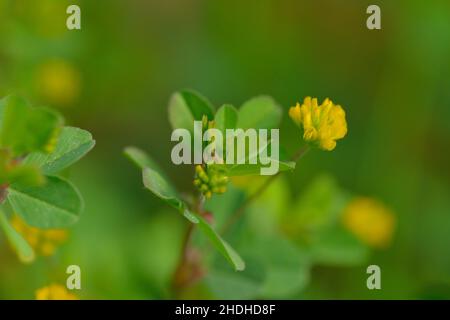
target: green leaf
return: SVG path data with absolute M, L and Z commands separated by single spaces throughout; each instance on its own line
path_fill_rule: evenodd
M 199 228 L 209 239 L 213 245 L 226 259 L 234 268 L 237 271 L 241 271 L 245 269 L 245 263 L 236 251 L 224 240 L 222 238 L 202 217 L 191 212 L 191 214 L 195 216 L 199 220 L 198 224 Z
M 8 176 L 7 181 L 11 184 L 17 184 L 29 186 L 37 186 L 41 185 L 45 183 L 45 178 L 42 174 L 40 169 L 33 165 L 28 165 L 24 164 L 16 167 L 12 169 L 8 172 Z
M 272 142 L 271 140 L 264 145 L 259 147 L 254 153 L 245 155 L 245 164 L 240 164 L 226 165 L 227 171 L 227 176 L 257 175 L 261 175 L 261 168 L 266 168 L 272 166 L 278 165 L 278 172 L 284 171 L 295 170 L 295 162 L 289 161 L 283 161 L 274 158 L 270 158 L 269 154 L 266 150 Z M 261 160 L 264 156 L 265 162 L 271 161 L 267 164 L 261 164 Z M 256 164 L 250 164 L 250 162 L 256 162 Z M 239 160 L 235 161 L 239 163 Z
M 273 140 L 269 140 L 263 145 L 259 145 L 258 149 L 250 153 L 250 150 L 245 150 L 245 155 L 239 155 L 234 164 L 213 164 L 213 165 L 223 169 L 228 176 L 257 175 L 261 175 L 261 169 L 271 167 L 275 169 L 278 165 L 278 172 L 285 171 L 294 170 L 296 163 L 291 161 L 283 161 L 271 156 L 271 152 L 267 151 Z M 235 154 L 237 153 L 236 144 L 235 146 Z M 261 163 L 263 159 L 266 164 Z M 247 142 L 245 146 L 249 146 Z M 238 162 L 244 162 L 241 164 Z
M 145 152 L 135 147 L 130 146 L 124 149 L 124 155 L 135 164 L 138 168 L 142 169 L 144 186 L 157 196 L 179 209 L 185 207 L 183 202 L 165 174 L 158 164 Z
M 57 173 L 73 164 L 80 159 L 94 147 L 95 142 L 92 138 L 92 135 L 87 131 L 78 128 L 70 127 L 64 127 L 61 132 L 54 150 L 49 154 L 38 152 L 32 153 L 25 158 L 24 163 L 30 163 L 35 164 L 41 167 L 44 174 L 48 175 Z
M 11 155 L 8 151 L 4 149 L 0 151 L 0 185 L 9 185 L 15 183 L 19 183 L 29 185 L 40 185 L 44 183 L 45 179 L 40 170 L 37 166 L 18 163 Z
M 231 105 L 225 104 L 217 110 L 215 117 L 215 128 L 219 130 L 224 134 L 226 133 L 226 129 L 232 129 L 236 128 L 236 126 L 238 118 L 238 113 L 235 107 Z
M 201 121 L 203 116 L 206 115 L 210 121 L 213 119 L 214 108 L 208 100 L 197 93 L 187 90 L 174 93 L 170 100 L 168 110 L 169 116 L 169 120 L 173 129 L 182 128 L 188 129 L 189 131 L 193 132 L 194 120 Z
M 261 175 L 261 168 L 270 167 L 270 164 L 265 165 L 259 164 L 239 164 L 231 165 L 227 170 L 227 175 L 230 176 L 257 175 Z M 290 171 L 295 169 L 295 162 L 288 162 L 272 159 L 271 160 L 271 164 L 278 162 L 279 172 L 286 171 Z
M 245 267 L 245 263 L 229 244 L 220 237 L 217 233 L 203 218 L 187 209 L 187 205 L 179 196 L 175 189 L 168 180 L 164 177 L 162 172 L 155 168 L 157 167 L 153 160 L 142 151 L 133 147 L 128 147 L 125 151 L 126 156 L 128 157 L 140 167 L 142 168 L 143 180 L 144 186 L 155 195 L 163 200 L 170 205 L 177 209 L 186 219 L 192 223 L 197 224 L 202 233 L 210 240 L 213 245 L 226 259 L 236 270 L 243 270 Z
M 147 168 L 155 172 L 149 175 L 158 175 L 157 180 L 161 180 L 171 192 L 174 199 L 170 200 L 163 198 L 162 199 L 169 203 L 169 204 L 178 208 L 184 207 L 183 201 L 179 197 L 175 189 L 170 182 L 170 181 L 158 164 L 150 157 L 143 151 L 135 147 L 130 146 L 124 149 L 124 155 L 133 163 L 139 168 L 142 169 L 143 175 L 145 170 Z M 149 189 L 157 196 L 160 197 L 161 191 Z M 151 186 L 153 188 L 151 181 L 148 181 L 149 187 Z
M 145 187 L 158 197 L 162 199 L 169 204 L 179 210 L 183 209 L 185 205 L 183 201 L 179 197 L 175 190 L 170 184 L 160 173 L 153 169 L 147 167 L 143 169 L 143 182 Z
M 14 249 L 17 253 L 20 260 L 25 263 L 29 263 L 33 261 L 35 257 L 35 254 L 32 248 L 28 243 L 9 223 L 4 213 L 0 210 L 0 224 L 10 244 Z
M 163 177 L 157 172 L 149 168 L 145 168 L 143 171 L 143 176 L 144 186 L 157 196 L 165 201 L 169 204 L 177 209 L 192 223 L 197 224 L 199 228 L 207 237 L 213 245 L 230 263 L 238 271 L 245 269 L 245 264 L 236 252 L 231 248 L 229 244 L 222 239 L 216 232 L 203 218 L 187 209 L 185 203 L 180 199 L 175 191 Z
M 214 108 L 210 102 L 204 97 L 200 94 L 194 91 L 190 90 L 182 90 L 180 93 L 190 110 L 195 120 L 201 120 L 204 114 L 211 120 L 215 117 L 213 115 L 214 113 Z
M 131 146 L 130 147 L 126 147 L 124 151 L 125 156 L 135 164 L 138 168 L 142 169 L 149 168 L 153 169 L 157 171 L 162 175 L 164 175 L 161 169 L 157 163 L 152 159 L 143 151 L 138 148 Z
M 282 110 L 278 104 L 271 97 L 267 96 L 260 96 L 253 98 L 243 104 L 239 110 L 238 120 L 237 127 L 246 129 L 250 128 L 259 129 L 267 129 L 276 128 L 279 124 L 281 120 L 282 114 Z
M 69 182 L 61 178 L 48 175 L 46 184 L 40 187 L 28 187 L 17 184 L 12 185 L 8 190 L 8 200 L 15 212 L 21 216 L 25 220 L 27 224 L 40 228 L 61 228 L 69 226 L 78 221 L 83 205 L 81 196 L 75 187 Z
M 145 187 L 158 197 L 162 199 L 172 206 L 178 209 L 183 209 L 184 205 L 183 201 L 179 197 L 177 193 L 173 187 L 169 183 L 160 173 L 155 170 L 149 168 L 145 168 L 142 172 L 142 177 Z
M 47 152 L 62 125 L 62 118 L 56 113 L 45 108 L 31 108 L 25 100 L 17 96 L 12 95 L 5 98 L 0 101 L 1 108 L 0 139 L 0 146 L 4 148 L 8 148 L 17 156 L 27 153 L 37 151 Z

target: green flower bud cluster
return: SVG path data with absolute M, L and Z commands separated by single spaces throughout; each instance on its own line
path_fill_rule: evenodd
M 197 165 L 195 168 L 196 174 L 195 172 L 194 184 L 197 188 L 205 197 L 206 199 L 210 199 L 213 193 L 220 194 L 225 193 L 227 189 L 226 187 L 229 179 L 224 173 L 223 170 L 219 170 L 213 166 L 207 166 Z

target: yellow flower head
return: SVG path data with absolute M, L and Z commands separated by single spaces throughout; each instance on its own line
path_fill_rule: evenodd
M 36 296 L 36 300 L 78 300 L 77 296 L 69 292 L 68 291 L 64 286 L 57 284 L 52 284 L 50 285 L 37 290 L 35 294 Z
M 330 99 L 326 98 L 320 106 L 318 102 L 317 98 L 306 97 L 302 105 L 298 103 L 293 107 L 290 108 L 289 115 L 294 122 L 300 127 L 303 128 L 303 139 L 308 142 L 313 143 L 321 149 L 329 151 L 333 150 L 336 145 L 336 140 L 341 139 L 347 134 L 347 124 L 345 116 L 345 112 L 340 105 L 335 105 Z
M 12 225 L 25 239 L 36 252 L 38 254 L 44 256 L 49 256 L 53 255 L 58 245 L 59 245 L 65 242 L 68 236 L 67 231 L 63 230 L 55 229 L 48 229 L 46 230 L 40 229 L 26 225 L 16 214 L 14 216 L 11 222 Z
M 371 198 L 365 197 L 360 197 L 351 201 L 344 210 L 343 219 L 343 223 L 345 227 L 358 237 L 362 241 L 370 246 L 378 248 L 386 248 L 391 242 L 395 227 L 395 218 L 392 212 L 381 203 Z

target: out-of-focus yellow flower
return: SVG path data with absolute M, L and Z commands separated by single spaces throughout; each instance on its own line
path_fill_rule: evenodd
M 55 229 L 45 229 L 47 230 L 40 229 L 26 225 L 17 215 L 14 215 L 11 224 L 17 232 L 19 232 L 35 251 L 38 254 L 44 256 L 49 256 L 53 255 L 55 251 L 58 246 L 65 242 L 68 236 L 67 231 L 63 230 Z
M 303 104 L 297 103 L 296 106 L 290 108 L 289 115 L 296 124 L 303 129 L 303 139 L 308 142 L 313 143 L 321 149 L 329 151 L 333 150 L 336 145 L 336 140 L 341 139 L 347 134 L 347 124 L 345 116 L 345 112 L 340 105 L 335 105 L 330 99 L 326 98 L 320 106 L 318 102 L 317 98 L 305 97 Z
M 71 293 L 63 286 L 59 284 L 52 284 L 50 285 L 37 290 L 35 294 L 36 298 L 36 300 L 78 300 L 77 296 Z
M 390 209 L 380 202 L 374 199 L 366 197 L 358 197 L 350 202 L 344 210 L 343 217 L 343 223 L 345 227 L 358 237 L 362 241 L 370 246 L 378 248 L 386 248 L 391 242 L 395 227 L 395 219 L 394 215 Z
M 66 106 L 71 104 L 80 95 L 81 82 L 81 78 L 77 69 L 75 69 L 73 65 L 61 59 L 53 59 L 44 63 L 38 68 L 36 76 L 36 86 L 40 96 L 51 104 L 57 106 Z

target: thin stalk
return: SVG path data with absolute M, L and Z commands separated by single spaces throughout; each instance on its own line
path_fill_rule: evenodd
M 4 185 L 0 185 L 0 204 L 2 204 L 6 199 L 8 192 L 7 194 L 7 190 L 9 186 L 8 184 L 2 184 Z
M 175 293 L 189 281 L 185 281 L 183 274 L 187 263 L 188 253 L 189 250 L 193 232 L 194 232 L 195 224 L 189 222 L 185 235 L 183 239 L 181 251 L 180 258 L 174 273 L 172 280 L 172 287 Z M 203 206 L 204 200 L 202 196 L 200 196 L 195 203 L 194 208 L 195 206 L 195 211 L 201 215 L 203 215 Z

